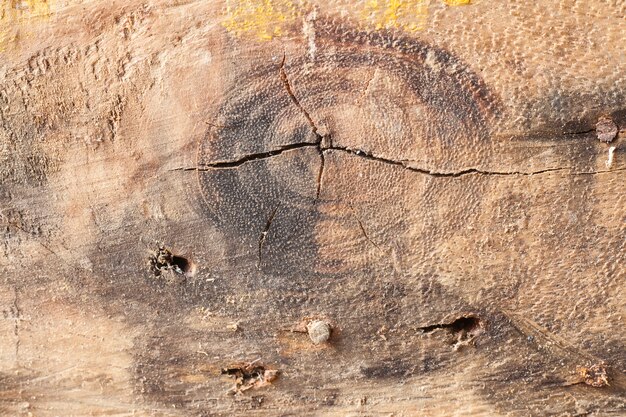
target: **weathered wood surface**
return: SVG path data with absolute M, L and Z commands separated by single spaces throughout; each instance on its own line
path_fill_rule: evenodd
M 625 407 L 626 152 L 624 143 L 626 120 L 626 7 L 623 1 L 472 2 L 454 1 L 346 2 L 322 0 L 305 4 L 282 1 L 11 1 L 0 2 L 0 310 L 0 414 L 8 416 L 411 415 L 624 415 Z M 609 144 L 597 140 L 596 122 L 604 116 L 623 129 Z M 305 332 L 312 319 L 333 327 L 328 341 L 321 326 L 314 345 Z

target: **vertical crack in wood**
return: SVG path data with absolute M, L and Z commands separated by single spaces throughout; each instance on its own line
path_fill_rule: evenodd
M 276 214 L 279 206 L 276 206 L 271 213 L 268 219 L 264 228 L 259 237 L 258 250 L 258 258 L 257 269 L 261 271 L 262 259 L 262 252 L 263 246 L 267 236 L 269 230 Z
M 19 306 L 19 292 L 17 287 L 14 287 L 13 317 L 15 321 L 14 324 L 14 334 L 16 338 L 15 349 L 15 358 L 16 364 L 19 368 L 19 360 L 20 338 L 20 328 L 19 326 L 21 318 L 21 310 Z
M 323 177 L 325 163 L 325 159 L 324 152 L 321 148 L 317 147 L 320 158 L 320 165 L 317 179 L 316 200 L 319 200 L 321 189 Z
M 288 94 L 293 102 L 306 118 L 318 140 L 318 143 L 320 143 L 322 139 L 322 135 L 319 134 L 318 129 L 315 123 L 310 115 L 307 111 L 302 105 L 295 95 L 292 88 L 285 69 L 286 56 L 287 55 L 283 54 L 283 58 L 280 67 L 279 72 L 281 80 Z
M 371 240 L 364 227 L 359 217 L 357 216 L 356 211 L 351 204 L 347 203 L 348 206 L 351 210 L 353 214 L 354 218 L 355 218 L 362 233 L 366 240 L 371 244 L 379 251 L 384 254 L 384 251 L 372 240 Z

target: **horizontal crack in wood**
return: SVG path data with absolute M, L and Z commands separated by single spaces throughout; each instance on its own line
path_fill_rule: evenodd
M 279 155 L 286 151 L 304 148 L 316 148 L 323 158 L 324 153 L 330 151 L 338 151 L 369 160 L 399 167 L 414 172 L 438 178 L 452 178 L 475 174 L 493 176 L 531 176 L 546 173 L 564 171 L 569 171 L 569 175 L 591 175 L 626 171 L 626 167 L 608 170 L 590 171 L 575 171 L 570 167 L 558 167 L 526 172 L 522 171 L 492 171 L 475 168 L 469 168 L 457 171 L 447 172 L 443 172 L 409 166 L 406 161 L 401 161 L 380 157 L 359 149 L 354 149 L 346 147 L 330 146 L 322 148 L 321 140 L 315 143 L 307 142 L 285 145 L 274 150 L 258 153 L 251 154 L 235 160 L 229 161 L 221 161 L 205 164 L 195 167 L 182 167 L 170 169 L 169 171 L 209 171 L 215 169 L 224 169 L 235 168 L 248 162 L 266 159 L 272 157 Z M 319 176 L 318 181 L 322 178 Z
M 235 168 L 249 162 L 265 159 L 282 154 L 284 152 L 291 150 L 309 147 L 319 148 L 319 143 L 303 142 L 292 144 L 282 146 L 276 149 L 264 152 L 250 154 L 235 160 L 227 161 L 219 161 L 200 165 L 196 167 L 183 167 L 170 169 L 169 171 L 208 171 L 214 169 L 224 169 Z

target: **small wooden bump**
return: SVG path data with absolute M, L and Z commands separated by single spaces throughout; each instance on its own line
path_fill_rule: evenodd
M 618 131 L 618 127 L 612 119 L 608 117 L 601 117 L 598 121 L 596 125 L 596 132 L 598 139 L 602 142 L 609 143 L 614 140 L 617 136 Z
M 324 321 L 318 320 L 312 320 L 307 326 L 307 332 L 312 342 L 317 345 L 328 341 L 330 337 L 331 333 L 331 328 L 329 324 Z

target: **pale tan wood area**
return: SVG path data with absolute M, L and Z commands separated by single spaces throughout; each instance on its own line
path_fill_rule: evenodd
M 626 415 L 625 295 L 626 286 L 626 4 L 621 1 L 335 1 L 11 0 L 0 4 L 0 416 L 435 416 Z

